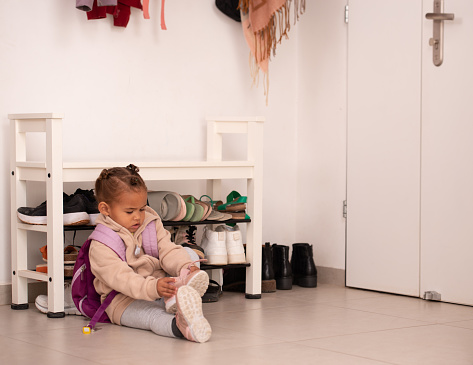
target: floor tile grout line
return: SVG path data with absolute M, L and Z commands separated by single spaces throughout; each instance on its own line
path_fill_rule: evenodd
M 438 321 L 433 322 L 421 319 L 411 317 L 407 317 L 403 316 L 384 313 L 372 311 L 373 310 L 366 310 L 355 308 L 350 308 L 345 306 L 339 305 L 329 305 L 325 303 L 319 303 L 322 305 L 331 306 L 337 308 L 342 308 L 344 309 L 357 311 L 369 313 L 374 314 L 384 315 L 392 317 L 405 319 L 410 320 L 414 320 L 428 323 L 437 324 L 466 321 L 473 321 L 473 318 L 467 318 L 453 321 L 443 322 L 436 322 Z M 421 310 L 421 312 L 426 312 L 423 310 Z
M 407 326 L 392 328 L 390 328 L 375 330 L 364 331 L 349 333 L 320 337 L 316 337 L 299 340 L 296 341 L 311 341 L 330 339 L 351 336 L 361 335 L 375 333 L 382 333 L 386 332 L 403 330 L 408 329 L 433 326 L 439 325 L 434 323 L 432 324 L 424 324 Z M 291 341 L 291 342 L 295 342 L 295 341 Z
M 440 325 L 449 327 L 458 328 L 459 328 L 467 330 L 473 331 L 473 328 L 464 327 L 460 326 L 456 325 L 458 326 L 452 325 L 455 323 L 460 323 L 465 321 L 452 321 L 454 322 L 438 323 L 438 325 Z
M 94 364 L 102 365 L 101 363 L 85 358 L 78 356 L 52 348 L 43 345 L 39 345 L 35 343 L 24 340 L 17 338 L 13 338 L 8 336 L 2 335 L 0 335 L 0 337 L 8 338 L 10 340 L 18 341 L 18 342 L 26 344 L 29 346 L 35 346 L 40 348 L 46 351 L 51 352 L 57 353 L 63 355 L 70 356 L 81 360 L 82 361 L 87 361 Z M 40 331 L 37 332 L 40 333 Z
M 425 323 L 426 325 L 437 324 L 439 324 L 437 322 L 433 322 L 420 319 L 407 317 L 396 315 L 377 312 L 374 312 L 369 310 L 365 310 L 340 306 L 335 306 L 325 305 L 331 307 L 353 311 L 365 313 L 374 314 L 389 317 L 402 319 L 416 321 Z
M 356 358 L 369 360 L 391 365 L 397 365 L 396 363 L 388 362 L 379 359 L 363 356 L 347 353 L 348 352 L 337 351 L 330 349 L 313 346 L 311 346 L 304 344 L 298 343 L 298 341 L 292 341 L 287 343 L 292 343 L 298 345 L 319 350 L 327 351 L 333 353 L 339 354 Z M 305 341 L 307 340 L 302 340 Z

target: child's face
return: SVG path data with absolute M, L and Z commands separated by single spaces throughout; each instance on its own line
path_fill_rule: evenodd
M 117 223 L 126 228 L 132 233 L 136 232 L 137 230 L 143 223 L 145 215 L 145 207 L 147 204 L 147 191 L 141 191 L 137 192 L 133 191 L 123 193 L 112 203 L 108 205 L 107 213 Z

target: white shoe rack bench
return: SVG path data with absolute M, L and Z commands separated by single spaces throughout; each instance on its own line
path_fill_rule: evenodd
M 11 124 L 11 240 L 12 274 L 12 309 L 28 309 L 28 280 L 37 280 L 47 282 L 48 292 L 48 318 L 64 317 L 64 256 L 63 195 L 63 182 L 94 182 L 104 168 L 127 165 L 131 162 L 74 163 L 63 162 L 63 146 L 62 123 L 64 115 L 60 113 L 38 113 L 33 114 L 8 114 Z M 245 179 L 247 183 L 247 212 L 252 220 L 247 224 L 246 245 L 247 264 L 245 297 L 258 300 L 261 296 L 262 210 L 263 143 L 263 117 L 207 118 L 207 160 L 195 162 L 132 162 L 140 168 L 140 173 L 145 181 L 207 180 L 207 195 L 222 199 L 221 183 L 223 179 Z M 26 206 L 27 181 L 45 182 L 47 206 L 47 225 L 33 225 L 22 223 L 17 217 L 17 209 L 22 206 Z M 48 273 L 41 273 L 28 269 L 27 255 L 28 243 L 28 231 L 44 232 L 47 236 L 48 254 Z M 222 134 L 247 134 L 247 159 L 242 161 L 223 161 L 222 156 Z M 27 148 L 26 133 L 46 133 L 46 147 L 45 162 L 27 161 Z

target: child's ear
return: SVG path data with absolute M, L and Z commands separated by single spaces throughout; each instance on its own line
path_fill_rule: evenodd
M 98 205 L 98 208 L 99 212 L 106 216 L 109 216 L 110 214 L 110 208 L 108 204 L 104 202 L 100 202 Z

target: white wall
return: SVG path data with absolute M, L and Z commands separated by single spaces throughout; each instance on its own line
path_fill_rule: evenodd
M 298 69 L 299 73 L 298 96 L 297 179 L 298 188 L 297 201 L 296 241 L 313 243 L 316 262 L 320 266 L 345 269 L 345 220 L 342 214 L 343 205 L 346 195 L 346 111 L 347 25 L 344 21 L 344 10 L 347 0 L 312 0 L 308 2 L 307 16 L 302 17 L 298 30 Z
M 265 115 L 264 175 L 263 240 L 288 245 L 301 239 L 321 246 L 315 263 L 342 269 L 344 243 L 339 241 L 344 232 L 340 218 L 333 211 L 342 201 L 340 186 L 344 184 L 344 154 L 338 149 L 344 146 L 344 86 L 338 79 L 344 77 L 344 43 L 344 24 L 338 21 L 342 10 L 334 8 L 340 1 L 308 1 L 307 11 L 278 48 L 277 56 L 271 61 L 269 102 L 266 106 L 262 85 L 252 88 L 248 62 L 248 50 L 239 24 L 217 11 L 213 0 L 166 1 L 166 32 L 159 28 L 159 1 L 150 1 L 151 20 L 144 20 L 140 11 L 134 9 L 127 29 L 114 27 L 111 18 L 87 21 L 85 13 L 75 9 L 73 0 L 3 0 L 0 4 L 0 114 L 1 132 L 0 167 L 4 173 L 0 179 L 0 198 L 4 203 L 0 210 L 0 283 L 10 283 L 9 132 L 7 113 L 45 112 L 64 112 L 64 161 L 111 161 L 200 160 L 205 158 L 205 115 Z M 332 35 L 321 27 L 327 23 L 319 12 L 327 11 L 327 17 L 338 19 L 328 26 L 335 32 L 332 45 Z M 229 144 L 229 157 L 240 154 L 238 141 Z M 324 61 L 319 59 L 319 51 L 314 42 L 329 49 Z M 32 256 L 39 255 L 38 247 L 45 243 L 40 240 L 30 248 Z M 38 205 L 45 198 L 34 194 L 28 205 Z M 320 229 L 310 230 L 313 214 Z M 41 141 L 33 139 L 32 144 L 41 146 Z

